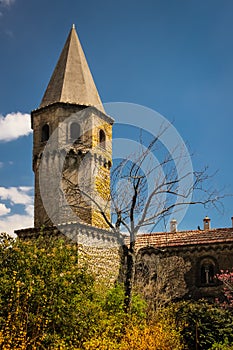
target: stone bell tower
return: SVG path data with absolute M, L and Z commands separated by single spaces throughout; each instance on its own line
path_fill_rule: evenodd
M 110 218 L 110 170 L 112 163 L 112 129 L 113 119 L 106 115 L 74 26 L 73 25 L 39 107 L 31 113 L 31 118 L 33 133 L 33 169 L 35 176 L 35 227 L 49 226 L 71 222 L 80 222 L 103 228 L 108 228 L 103 216 Z

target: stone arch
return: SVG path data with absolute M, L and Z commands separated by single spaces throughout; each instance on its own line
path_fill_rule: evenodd
M 208 257 L 204 257 L 199 261 L 198 268 L 198 279 L 199 285 L 204 285 L 209 286 L 207 285 L 212 285 L 216 284 L 216 281 L 215 276 L 218 270 L 217 263 L 214 257 L 210 256 L 206 256 Z

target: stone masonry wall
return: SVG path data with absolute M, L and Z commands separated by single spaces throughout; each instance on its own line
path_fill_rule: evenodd
M 104 211 L 106 216 L 110 219 L 110 170 L 112 163 L 112 119 L 106 116 L 94 108 L 83 108 L 79 106 L 75 106 L 63 104 L 56 104 L 51 106 L 32 112 L 32 122 L 34 133 L 33 158 L 33 168 L 35 175 L 35 227 L 50 226 L 64 223 L 74 221 L 84 222 L 93 226 L 107 229 L 108 227 L 100 211 L 100 206 Z M 70 125 L 73 123 L 79 123 L 81 135 L 79 139 L 74 142 L 70 137 Z M 49 125 L 50 135 L 53 141 L 45 142 L 41 142 L 42 129 L 45 124 Z M 100 143 L 100 130 L 104 133 L 105 137 L 104 142 Z
M 47 227 L 42 230 L 33 228 L 14 231 L 20 239 L 32 239 L 37 237 L 41 234 L 47 235 L 58 236 L 62 235 L 73 243 L 78 245 L 79 255 L 79 261 L 82 266 L 86 265 L 88 269 L 96 278 L 97 282 L 100 281 L 105 284 L 106 287 L 110 287 L 120 278 L 119 274 L 121 270 L 122 248 L 122 237 L 116 237 L 116 235 L 110 231 L 83 224 L 73 223 L 69 223 L 64 225 L 60 225 L 57 227 Z

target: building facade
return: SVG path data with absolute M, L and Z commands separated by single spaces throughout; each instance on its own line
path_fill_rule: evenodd
M 137 252 L 137 269 L 136 278 L 140 286 L 140 281 L 144 281 L 141 289 L 147 294 L 146 290 L 154 290 L 146 297 L 151 298 L 163 295 L 172 299 L 195 299 L 206 298 L 212 301 L 220 296 L 222 291 L 222 283 L 215 277 L 222 270 L 232 270 L 233 264 L 233 228 L 226 228 L 210 229 L 210 222 L 206 226 L 206 217 L 204 220 L 203 230 L 185 231 L 176 231 L 139 235 L 136 242 Z

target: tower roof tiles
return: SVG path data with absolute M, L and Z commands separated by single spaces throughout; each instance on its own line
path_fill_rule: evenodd
M 82 105 L 89 106 L 93 106 L 104 112 L 103 106 L 96 87 L 80 42 L 74 25 L 73 25 L 60 56 L 49 83 L 40 105 L 41 108 L 51 104 L 59 102 Z

